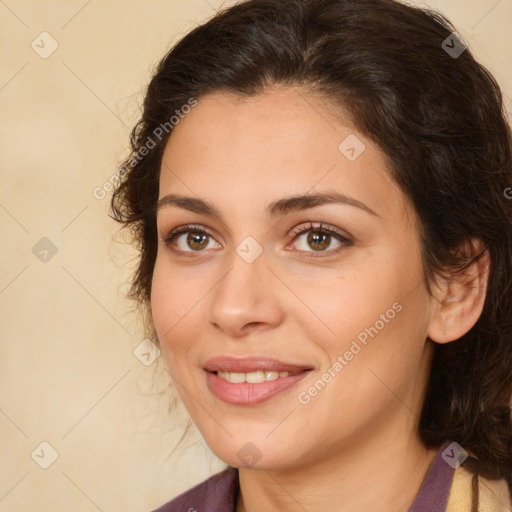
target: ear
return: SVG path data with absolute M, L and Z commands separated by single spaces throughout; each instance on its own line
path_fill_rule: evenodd
M 458 339 L 469 331 L 476 323 L 482 312 L 486 295 L 489 275 L 490 259 L 488 251 L 480 240 L 471 239 L 459 248 L 459 253 L 463 254 L 471 263 L 462 271 L 453 273 L 448 276 L 438 277 L 432 296 L 432 312 L 427 336 L 436 343 L 446 343 Z M 482 255 L 472 262 L 479 254 Z

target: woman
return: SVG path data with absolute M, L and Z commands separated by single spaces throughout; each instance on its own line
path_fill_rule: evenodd
M 147 91 L 142 118 L 132 133 L 132 154 L 120 170 L 123 178 L 112 200 L 114 218 L 132 229 L 141 254 L 131 293 L 145 308 L 180 396 L 210 449 L 229 467 L 162 507 L 158 511 L 345 511 L 511 511 L 512 427 L 510 412 L 512 384 L 512 202 L 506 197 L 512 183 L 511 135 L 504 116 L 499 88 L 443 16 L 388 0 L 248 0 L 231 7 L 189 33 L 161 61 Z

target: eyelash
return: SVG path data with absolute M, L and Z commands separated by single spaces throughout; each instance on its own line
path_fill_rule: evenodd
M 317 226 L 310 221 L 307 226 L 302 225 L 295 228 L 292 232 L 293 237 L 290 243 L 294 242 L 298 237 L 310 231 L 325 234 L 332 236 L 342 243 L 343 245 L 335 249 L 320 251 L 297 251 L 308 254 L 306 257 L 324 257 L 316 254 L 325 254 L 330 255 L 338 253 L 346 247 L 351 246 L 353 242 L 336 229 L 331 227 L 324 227 L 322 223 Z M 165 237 L 164 242 L 168 246 L 172 244 L 177 237 L 186 233 L 199 233 L 213 238 L 202 225 L 186 224 L 172 231 Z M 204 251 L 184 251 L 178 250 L 178 252 L 185 253 L 199 253 Z

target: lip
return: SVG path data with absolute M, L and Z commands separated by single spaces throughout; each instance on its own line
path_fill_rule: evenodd
M 222 356 L 208 360 L 204 367 L 208 388 L 217 398 L 228 404 L 235 405 L 255 405 L 266 401 L 280 393 L 291 388 L 311 372 L 312 368 L 308 366 L 284 362 L 272 358 L 258 357 L 237 358 Z M 293 375 L 259 383 L 231 383 L 221 378 L 214 372 L 221 371 L 244 373 L 255 372 L 253 371 L 266 370 L 295 373 Z

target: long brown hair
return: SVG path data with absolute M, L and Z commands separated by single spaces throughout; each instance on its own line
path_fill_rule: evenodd
M 141 119 L 131 133 L 131 154 L 121 167 L 122 180 L 112 199 L 112 217 L 131 229 L 141 253 L 130 296 L 148 307 L 157 246 L 155 207 L 158 197 L 159 173 L 163 150 L 172 130 L 158 131 L 184 105 L 211 91 L 223 91 L 252 96 L 277 83 L 307 88 L 349 112 L 356 127 L 378 145 L 389 160 L 392 177 L 409 199 L 420 218 L 425 282 L 432 285 L 438 272 L 456 272 L 469 263 L 457 249 L 470 239 L 480 239 L 490 254 L 491 269 L 484 309 L 475 326 L 457 341 L 436 346 L 419 427 L 422 442 L 429 447 L 438 447 L 446 440 L 455 440 L 472 455 L 467 466 L 487 478 L 512 480 L 512 432 L 511 409 L 512 381 L 512 179 L 512 141 L 498 85 L 488 71 L 475 60 L 448 20 L 438 13 L 401 4 L 393 0 L 246 0 L 226 9 L 185 36 L 162 59 L 147 89 Z M 142 150 L 151 138 L 154 144 L 149 152 Z

